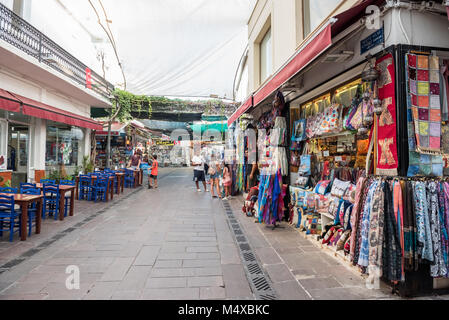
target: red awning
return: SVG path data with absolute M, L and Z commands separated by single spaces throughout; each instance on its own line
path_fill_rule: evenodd
M 8 92 L 2 89 L 0 89 L 0 109 L 6 110 L 8 111 L 20 113 L 20 101 Z
M 22 112 L 23 114 L 39 118 L 53 121 L 63 123 L 74 126 L 86 128 L 94 130 L 102 130 L 103 126 L 98 122 L 89 118 L 85 117 L 66 111 L 56 108 L 34 100 L 16 94 L 12 94 L 23 104 Z
M 278 89 L 286 82 L 310 63 L 332 44 L 331 35 L 331 25 L 329 24 L 310 41 L 300 48 L 293 57 L 278 73 L 273 76 L 271 80 L 254 95 L 254 100 L 253 102 L 255 106 L 257 105 Z
M 379 6 L 385 0 L 364 0 L 358 4 L 334 17 L 337 21 L 332 25 L 332 36 L 336 35 L 345 29 L 349 26 L 357 22 L 360 18 L 362 16 L 366 14 L 368 15 L 372 13 L 370 12 L 366 13 L 367 7 L 371 5 L 375 5 Z
M 228 126 L 229 126 L 235 121 L 246 111 L 251 107 L 253 106 L 253 98 L 251 95 L 234 113 L 228 120 Z

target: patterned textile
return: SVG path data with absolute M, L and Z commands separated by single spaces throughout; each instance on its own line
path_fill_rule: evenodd
M 449 202 L 445 198 L 444 183 L 439 184 L 439 209 L 440 207 L 439 214 L 439 220 L 441 231 L 441 250 L 444 262 L 446 269 L 449 269 L 449 260 L 448 262 L 449 254 L 449 238 L 447 221 L 449 206 L 448 208 Z M 446 274 L 447 278 L 449 274 Z
M 369 274 L 375 276 L 381 276 L 382 264 L 382 253 L 384 222 L 384 199 L 383 186 L 384 182 L 380 182 L 375 191 L 373 201 L 373 206 L 371 214 L 370 228 L 369 233 Z
M 401 262 L 402 270 L 402 279 L 405 275 L 404 268 L 404 236 L 403 223 L 404 219 L 403 206 L 402 187 L 399 181 L 394 181 L 392 186 L 393 192 L 393 197 L 394 213 L 396 220 L 397 230 L 400 241 L 402 258 Z
M 414 188 L 415 200 L 416 219 L 417 231 L 417 249 L 419 258 L 432 262 L 434 261 L 433 253 L 433 249 L 430 226 L 428 205 L 427 201 L 427 197 L 426 186 L 424 182 L 415 182 Z
M 382 256 L 383 256 L 383 276 L 390 281 L 400 281 L 402 277 L 401 255 L 400 240 L 397 231 L 394 214 L 392 192 L 389 183 L 384 183 L 384 210 L 385 215 L 384 226 L 384 236 Z
M 431 231 L 431 235 L 433 251 L 434 261 L 431 266 L 431 277 L 443 277 L 447 276 L 448 271 L 444 261 L 441 244 L 441 231 L 440 227 L 439 204 L 439 199 L 438 195 L 439 183 L 435 182 L 429 182 L 427 186 L 427 200 L 429 204 L 430 227 Z
M 355 240 L 357 234 L 358 224 L 358 218 L 360 214 L 363 191 L 365 188 L 366 177 L 362 177 L 358 179 L 357 184 L 356 191 L 356 195 L 351 217 L 350 222 L 352 230 L 350 238 L 350 256 L 351 262 L 354 258 L 355 246 L 356 241 Z
M 442 121 L 449 121 L 449 60 L 443 60 L 441 64 L 440 71 L 440 75 L 441 93 L 440 95 L 442 107 Z
M 416 226 L 415 207 L 413 186 L 411 182 L 404 182 L 405 186 L 404 221 L 404 258 L 405 270 L 410 271 L 418 271 L 418 254 L 416 246 L 416 237 L 417 231 Z
M 370 186 L 371 185 L 373 181 L 368 179 L 363 190 L 361 205 L 360 210 L 359 208 L 360 213 L 358 217 L 357 225 L 358 225 L 357 229 L 355 230 L 356 232 L 355 238 L 354 240 L 355 244 L 353 263 L 353 265 L 357 265 L 358 263 L 360 253 L 361 235 L 361 226 L 363 219 L 364 209 L 366 204 L 366 200 Z
M 441 154 L 441 111 L 439 74 L 439 60 L 437 56 L 432 56 L 408 54 L 409 87 L 412 106 L 412 113 L 414 122 L 417 145 L 416 151 L 422 153 L 436 155 Z
M 363 211 L 363 217 L 361 223 L 361 236 L 360 251 L 359 255 L 358 264 L 363 267 L 368 267 L 369 263 L 369 239 L 370 225 L 370 221 L 373 205 L 373 197 L 379 183 L 380 181 L 376 180 L 370 185 L 365 204 Z
M 416 152 L 417 145 L 416 144 L 416 138 L 414 122 L 414 118 L 412 110 L 412 99 L 411 94 L 407 94 L 407 123 L 408 133 L 409 155 L 409 166 L 407 175 L 410 177 L 418 175 L 429 176 L 443 176 L 443 160 L 442 156 L 438 155 L 429 155 L 423 154 Z M 410 85 L 409 72 L 407 66 L 405 72 L 407 92 L 410 92 Z M 406 55 L 406 64 L 408 67 L 408 55 Z
M 377 162 L 376 173 L 379 175 L 398 175 L 398 160 L 396 126 L 395 76 L 395 68 L 392 54 L 388 54 L 377 60 L 376 65 L 381 73 L 378 83 L 378 98 L 383 101 L 383 111 L 380 117 L 378 117 L 378 129 L 377 131 L 378 147 L 377 151 L 379 156 Z

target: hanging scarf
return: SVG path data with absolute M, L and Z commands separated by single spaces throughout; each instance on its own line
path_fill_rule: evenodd
M 363 218 L 364 210 L 368 193 L 368 192 L 373 181 L 371 180 L 367 180 L 367 182 L 363 192 L 361 205 L 360 212 L 357 223 L 358 226 L 356 230 L 354 255 L 353 264 L 353 265 L 357 265 L 358 263 L 359 256 L 360 252 L 361 236 L 361 225 Z
M 361 205 L 360 204 L 362 200 L 363 192 L 366 182 L 366 178 L 362 176 L 358 179 L 356 189 L 356 193 L 354 206 L 352 210 L 351 220 L 350 221 L 352 232 L 351 231 L 350 244 L 350 258 L 352 262 L 354 260 L 355 244 L 355 239 L 357 234 L 358 224 L 358 218 L 360 214 Z
M 399 236 L 401 248 L 402 262 L 401 260 L 402 272 L 402 278 L 406 277 L 405 276 L 404 263 L 404 237 L 403 222 L 404 218 L 403 211 L 403 206 L 402 189 L 399 181 L 393 181 L 393 196 L 394 212 L 396 220 L 398 234 Z
M 384 183 L 384 211 L 385 215 L 384 226 L 384 236 L 382 256 L 383 258 L 383 276 L 390 281 L 400 281 L 402 277 L 401 254 L 400 241 L 396 226 L 393 205 L 392 192 L 389 183 Z
M 442 182 L 439 186 L 439 195 L 438 193 L 439 199 L 439 219 L 441 231 L 441 250 L 444 262 L 447 270 L 448 268 L 449 246 L 449 238 L 448 231 L 446 223 L 447 211 L 448 207 L 446 207 L 446 204 L 444 190 L 444 185 Z M 445 276 L 448 277 L 448 275 Z
M 413 186 L 411 182 L 407 181 L 405 183 L 404 224 L 404 266 L 405 270 L 410 271 L 418 271 L 418 254 L 416 246 L 416 234 L 417 232 L 416 227 L 415 204 L 414 196 L 413 191 Z
M 427 197 L 429 205 L 429 218 L 430 222 L 431 236 L 433 251 L 434 260 L 431 266 L 431 277 L 445 277 L 448 271 L 445 264 L 442 252 L 441 241 L 441 233 L 439 211 L 438 193 L 439 185 L 437 182 L 432 181 L 427 184 Z
M 373 206 L 373 197 L 379 183 L 379 181 L 375 180 L 369 189 L 367 196 L 366 203 L 364 207 L 363 216 L 361 223 L 361 241 L 359 257 L 358 261 L 358 265 L 364 267 L 368 267 L 369 263 L 369 240 L 370 222 L 371 214 Z
M 382 253 L 384 222 L 384 182 L 378 184 L 374 193 L 373 201 L 373 205 L 371 215 L 370 227 L 369 234 L 369 262 L 368 271 L 370 278 L 371 283 L 378 283 L 373 279 L 377 278 L 377 279 L 381 277 L 382 265 Z
M 418 254 L 420 259 L 424 259 L 430 262 L 434 262 L 431 234 L 429 216 L 427 199 L 426 188 L 425 184 L 422 182 L 416 182 L 414 190 L 415 198 L 416 217 L 417 233 L 417 248 Z

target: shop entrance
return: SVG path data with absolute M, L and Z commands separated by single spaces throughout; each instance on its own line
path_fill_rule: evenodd
M 14 188 L 20 186 L 20 183 L 25 183 L 27 182 L 29 146 L 29 126 L 21 124 L 16 124 L 11 122 L 8 135 L 8 170 L 12 170 L 12 179 L 11 184 Z

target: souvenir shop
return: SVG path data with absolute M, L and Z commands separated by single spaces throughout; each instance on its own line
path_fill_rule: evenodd
M 403 296 L 413 296 L 436 292 L 446 292 L 449 287 L 449 114 L 449 48 L 444 48 L 443 43 L 449 43 L 448 35 L 441 34 L 449 25 L 447 18 L 437 25 L 429 13 L 416 13 L 419 17 L 416 21 L 436 26 L 434 32 L 442 36 L 436 42 L 430 39 L 419 41 L 418 31 L 414 42 L 428 44 L 419 46 L 396 44 L 394 38 L 388 43 L 382 33 L 383 41 L 351 59 L 353 63 L 342 62 L 331 67 L 325 64 L 312 64 L 294 77 L 301 78 L 301 89 L 289 91 L 285 90 L 277 91 L 271 110 L 257 116 L 257 106 L 248 110 L 259 129 L 268 129 L 266 135 L 258 135 L 259 164 L 261 175 L 257 196 L 253 199 L 259 221 L 271 224 L 284 220 L 290 223 L 314 242 L 366 276 L 373 289 L 380 279 L 390 285 L 395 292 Z M 373 31 L 365 30 L 345 42 L 347 48 L 354 47 Z M 325 81 L 312 81 L 317 74 L 332 75 L 332 68 L 340 69 Z M 392 18 L 395 13 L 393 9 L 384 16 L 385 22 Z M 284 105 L 282 92 L 288 102 Z M 350 65 L 342 72 L 340 67 Z M 283 133 L 284 126 L 289 133 Z

